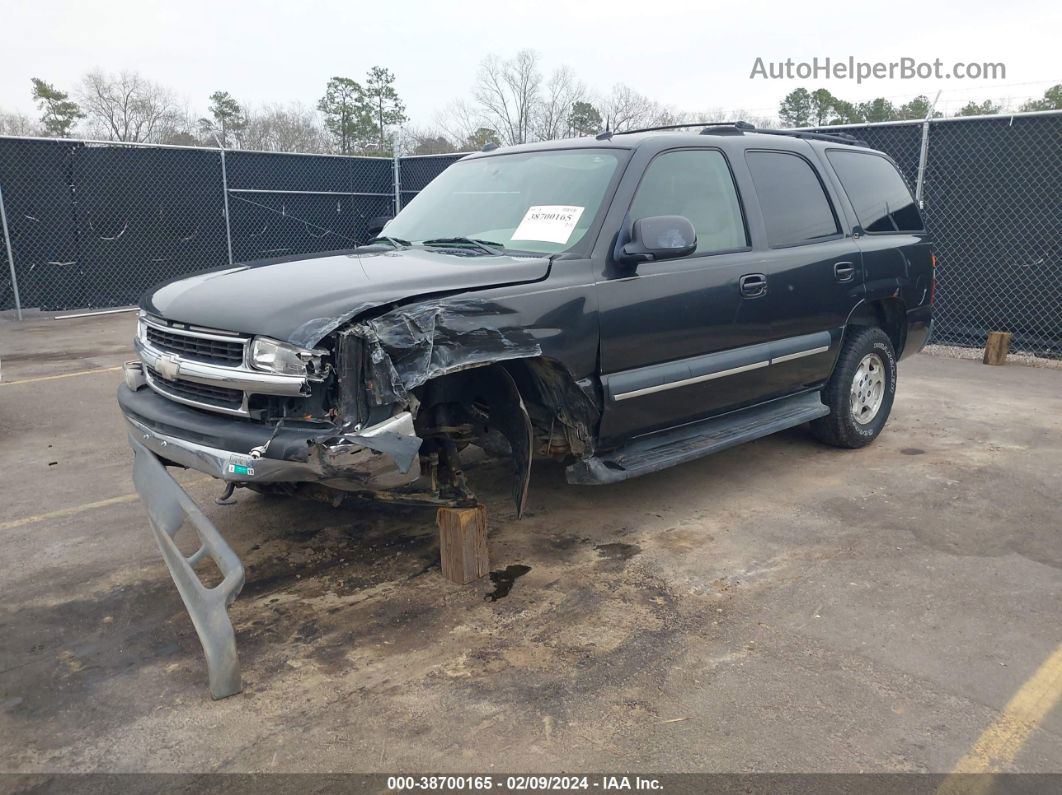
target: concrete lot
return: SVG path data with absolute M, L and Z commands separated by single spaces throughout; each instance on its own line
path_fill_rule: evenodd
M 179 477 L 246 562 L 248 583 L 233 609 L 246 688 L 239 697 L 210 702 L 198 642 L 151 537 L 130 481 L 130 457 L 113 394 L 132 333 L 133 315 L 79 320 L 0 320 L 0 532 L 0 769 L 11 771 L 383 771 L 627 770 L 658 771 L 951 771 L 1062 642 L 1062 372 L 919 356 L 902 364 L 893 419 L 875 446 L 852 452 L 822 448 L 801 428 L 648 478 L 594 490 L 565 485 L 562 467 L 536 463 L 527 518 L 517 522 L 507 501 L 507 472 L 488 463 L 470 472 L 491 513 L 491 567 L 530 566 L 505 597 L 491 601 L 492 582 L 453 587 L 439 577 L 432 512 L 380 506 L 343 510 L 240 492 L 237 506 L 215 506 L 216 485 L 193 472 Z M 1018 771 L 1062 771 L 1062 707 L 1047 709 L 1059 693 L 1041 688 L 1042 719 L 1027 723 L 995 766 Z

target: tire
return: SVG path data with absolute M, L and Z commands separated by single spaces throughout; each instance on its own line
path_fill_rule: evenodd
M 896 355 L 889 337 L 882 329 L 875 327 L 855 327 L 848 332 L 832 375 L 822 394 L 823 402 L 830 408 L 830 414 L 811 422 L 812 433 L 821 441 L 832 446 L 853 449 L 868 445 L 879 435 L 887 421 L 894 401 L 896 382 Z

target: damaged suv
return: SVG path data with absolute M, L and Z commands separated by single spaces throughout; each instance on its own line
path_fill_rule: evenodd
M 157 539 L 203 642 L 215 698 L 240 690 L 232 631 L 225 610 L 243 583 L 243 567 L 221 536 L 163 468 L 170 464 L 197 469 L 236 487 L 340 502 L 350 496 L 447 507 L 476 504 L 461 467 L 462 450 L 472 444 L 512 460 L 512 495 L 518 515 L 525 507 L 533 458 L 559 460 L 573 484 L 607 484 L 651 472 L 806 422 L 823 441 L 842 447 L 863 447 L 879 434 L 893 405 L 897 360 L 920 350 L 930 334 L 935 263 L 917 206 L 891 158 L 847 136 L 756 130 L 741 123 L 704 126 L 699 134 L 658 130 L 510 147 L 470 155 L 448 168 L 365 245 L 349 251 L 223 267 L 164 284 L 144 295 L 135 345 L 140 360 L 127 364 L 118 397 L 136 454 L 135 479 Z M 172 537 L 187 518 L 195 525 L 203 547 L 189 558 L 178 551 Z M 226 579 L 215 589 L 203 588 L 192 568 L 205 554 L 214 558 Z

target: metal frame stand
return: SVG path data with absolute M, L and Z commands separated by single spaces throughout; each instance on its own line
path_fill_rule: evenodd
M 9 266 L 17 318 L 19 321 L 23 320 L 22 310 L 12 245 L 11 243 L 7 218 L 3 195 L 2 186 L 0 186 L 0 226 L 2 226 L 3 237 Z

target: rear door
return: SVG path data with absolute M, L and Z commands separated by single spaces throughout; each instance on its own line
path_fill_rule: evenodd
M 847 232 L 837 200 L 811 159 L 813 153 L 807 142 L 799 142 L 800 150 L 751 149 L 744 155 L 755 190 L 755 208 L 762 224 L 756 245 L 763 248 L 771 321 L 772 358 L 765 387 L 772 396 L 785 395 L 819 384 L 828 378 L 839 347 L 842 330 L 848 315 L 862 295 L 863 274 L 860 250 L 854 238 Z

